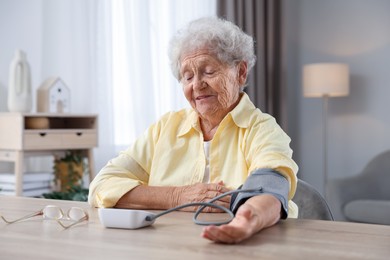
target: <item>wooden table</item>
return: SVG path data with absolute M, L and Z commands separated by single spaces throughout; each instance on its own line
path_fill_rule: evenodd
M 66 210 L 73 206 L 78 206 L 87 210 L 90 215 L 90 220 L 66 230 L 52 220 L 44 220 L 40 217 L 13 224 L 7 225 L 0 218 L 0 259 L 106 259 L 110 260 L 123 259 L 238 259 L 369 259 L 390 259 L 390 226 L 310 220 L 299 220 L 289 219 L 259 233 L 250 239 L 238 245 L 227 245 L 213 243 L 200 237 L 202 227 L 192 223 L 192 213 L 177 212 L 164 216 L 157 220 L 153 226 L 137 230 L 105 229 L 99 221 L 97 209 L 91 208 L 87 203 L 81 202 L 61 201 L 5 196 L 0 196 L 0 213 L 9 218 L 16 218 L 37 210 L 47 205 L 57 205 Z M 219 214 L 210 214 L 209 218 Z

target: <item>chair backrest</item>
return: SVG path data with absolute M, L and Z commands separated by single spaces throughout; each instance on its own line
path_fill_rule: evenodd
M 295 195 L 292 200 L 298 205 L 299 211 L 298 218 L 303 219 L 308 219 L 329 220 L 334 220 L 333 216 L 329 207 L 326 201 L 323 197 L 314 187 L 307 183 L 299 179 L 298 178 L 297 189 Z

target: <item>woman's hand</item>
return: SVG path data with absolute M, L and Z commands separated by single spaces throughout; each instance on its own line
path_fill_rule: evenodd
M 271 195 L 266 194 L 264 195 L 256 196 L 249 199 L 238 210 L 233 220 L 227 224 L 219 226 L 208 226 L 203 229 L 202 236 L 205 238 L 215 242 L 232 244 L 240 242 L 250 237 L 261 230 L 274 224 L 277 223 L 280 218 L 281 202 Z
M 229 224 L 218 226 L 208 226 L 203 229 L 202 237 L 214 241 L 214 242 L 227 243 L 231 244 L 240 242 L 245 239 L 248 238 L 257 231 L 256 227 L 258 226 L 259 217 L 256 214 L 254 209 L 252 206 L 243 204 L 238 210 L 235 217 Z
M 179 187 L 174 191 L 174 206 L 178 206 L 183 204 L 197 202 L 206 202 L 226 192 L 231 190 L 225 187 L 222 181 L 221 182 L 209 184 L 201 183 Z M 213 203 L 227 208 L 230 208 L 230 203 L 231 195 L 224 197 L 219 200 Z M 202 212 L 223 212 L 219 209 L 210 207 L 206 207 Z M 200 207 L 188 207 L 181 210 L 183 211 L 195 211 Z

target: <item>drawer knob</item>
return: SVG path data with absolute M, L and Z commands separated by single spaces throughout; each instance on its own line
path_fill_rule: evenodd
M 42 137 L 46 136 L 46 133 L 40 133 L 38 134 Z
M 82 136 L 82 132 L 77 132 L 76 135 L 78 136 Z

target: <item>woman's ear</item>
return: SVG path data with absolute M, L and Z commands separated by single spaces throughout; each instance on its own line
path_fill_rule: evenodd
M 247 74 L 247 62 L 243 61 L 242 61 L 238 64 L 238 81 L 240 86 L 244 86 L 245 82 L 246 84 Z

